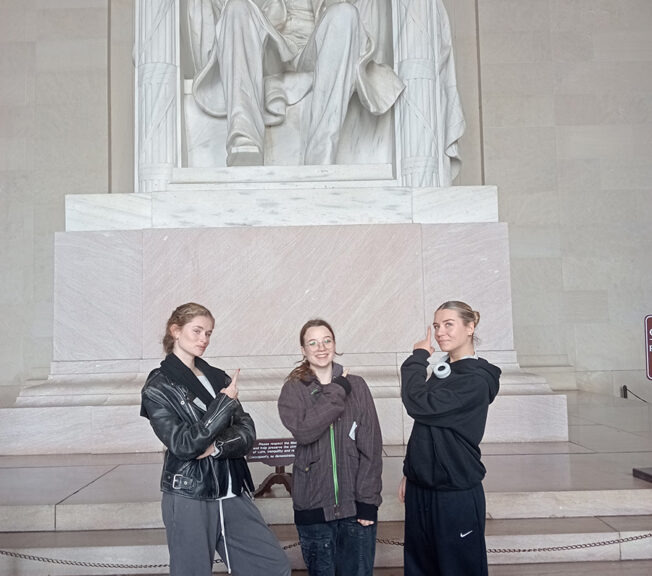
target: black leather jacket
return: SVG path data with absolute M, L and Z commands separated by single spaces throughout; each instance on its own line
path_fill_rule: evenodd
M 201 500 L 213 500 L 225 496 L 228 490 L 230 472 L 232 484 L 231 491 L 239 496 L 243 490 L 253 492 L 253 483 L 244 456 L 251 450 L 255 437 L 254 423 L 239 402 L 220 392 L 232 380 L 223 371 L 209 365 L 199 358 L 195 359 L 197 365 L 211 383 L 216 393 L 214 400 L 196 377 L 174 354 L 169 354 L 159 368 L 154 370 L 149 375 L 141 393 L 141 415 L 147 418 L 157 436 L 166 447 L 161 483 L 161 491 Z M 216 454 L 202 459 L 197 459 L 214 442 Z

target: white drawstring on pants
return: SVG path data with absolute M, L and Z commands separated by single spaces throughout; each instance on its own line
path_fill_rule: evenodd
M 226 565 L 227 571 L 230 575 L 232 573 L 231 569 L 227 543 L 225 531 L 224 516 L 224 512 L 222 503 L 222 499 L 219 500 L 220 520 L 220 525 L 221 533 L 224 543 L 224 560 Z

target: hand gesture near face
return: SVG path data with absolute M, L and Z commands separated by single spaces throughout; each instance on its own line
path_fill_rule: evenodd
M 228 387 L 222 389 L 221 392 L 233 399 L 238 399 L 238 392 L 237 381 L 240 370 L 241 369 L 237 369 L 234 374 L 231 382 Z
M 431 356 L 435 350 L 432 344 L 431 326 L 428 326 L 426 336 L 424 339 L 419 341 L 414 344 L 414 349 L 423 349 L 429 352 Z

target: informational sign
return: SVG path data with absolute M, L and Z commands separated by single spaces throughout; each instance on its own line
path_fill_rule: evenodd
M 289 438 L 278 438 L 274 439 L 262 439 L 255 441 L 252 451 L 247 456 L 248 462 L 262 462 L 271 466 L 282 466 L 292 464 L 295 456 L 296 440 Z
M 646 356 L 646 373 L 648 379 L 652 380 L 652 315 L 647 315 L 644 322 L 645 330 Z

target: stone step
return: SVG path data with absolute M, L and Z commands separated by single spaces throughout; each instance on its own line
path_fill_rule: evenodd
M 152 452 L 160 450 L 161 446 L 146 419 L 140 417 L 138 399 L 141 385 L 136 379 L 122 382 L 93 382 L 58 385 L 51 382 L 22 391 L 16 401 L 16 406 L 0 407 L 0 435 L 6 440 L 2 448 L 2 455 L 77 454 L 93 453 L 98 454 Z M 508 385 L 506 377 L 501 380 L 501 392 L 490 408 L 484 442 L 561 442 L 569 440 L 566 395 L 544 392 L 542 383 L 522 372 L 520 380 Z M 400 397 L 400 389 L 397 385 L 371 387 L 382 430 L 384 445 L 400 445 L 406 443 L 412 427 L 412 420 L 404 410 Z M 259 438 L 276 438 L 290 436 L 278 417 L 276 389 L 243 390 L 242 397 L 246 409 L 254 418 Z M 27 429 L 31 430 L 28 436 L 22 432 Z
M 487 543 L 490 565 L 571 562 L 586 562 L 652 559 L 652 515 L 645 516 L 494 520 L 487 520 Z M 129 574 L 160 574 L 165 572 L 168 559 L 164 529 L 150 529 L 136 530 L 111 530 L 11 533 L 0 534 L 0 573 L 16 576 L 64 576 L 95 574 L 111 575 L 128 570 Z M 380 522 L 376 558 L 376 567 L 402 567 L 402 561 L 403 522 Z M 294 525 L 273 525 L 273 529 L 289 557 L 294 569 L 304 569 Z M 225 572 L 223 564 L 216 564 L 215 572 Z M 30 559 L 11 556 L 6 553 L 37 557 Z M 54 564 L 53 560 L 67 562 Z
M 54 503 L 48 497 L 41 503 L 34 501 L 22 502 L 18 499 L 14 502 L 0 505 L 0 532 L 68 531 L 146 529 L 162 527 L 158 486 L 153 482 L 147 498 L 129 500 L 128 484 L 120 494 L 112 493 L 108 486 L 103 486 L 101 477 L 97 486 L 84 492 L 84 496 L 74 494 L 62 502 Z M 625 490 L 594 490 L 515 492 L 486 492 L 487 516 L 494 520 L 547 519 L 584 517 L 652 515 L 652 489 L 641 488 Z M 289 524 L 293 522 L 291 498 L 284 496 L 267 498 L 257 498 L 256 503 L 266 521 L 271 524 Z M 379 511 L 379 519 L 384 522 L 404 521 L 404 508 L 395 497 L 387 495 Z M 282 487 L 273 487 L 276 494 L 281 493 Z
M 137 371 L 102 374 L 89 373 L 53 374 L 47 381 L 35 382 L 21 388 L 13 402 L 0 404 L 0 436 L 7 439 L 2 448 L 2 455 L 93 453 L 97 454 L 150 452 L 159 450 L 161 446 L 146 420 L 140 417 L 140 393 L 149 370 L 159 364 L 158 358 L 144 361 Z M 485 356 L 503 369 L 500 392 L 490 409 L 484 438 L 484 442 L 559 442 L 568 440 L 567 398 L 565 394 L 553 393 L 543 377 L 519 369 L 511 352 L 487 350 Z M 208 358 L 211 362 L 231 370 L 231 366 L 242 366 L 240 399 L 255 421 L 259 439 L 289 436 L 278 415 L 277 399 L 288 369 L 297 359 L 291 356 L 264 359 L 271 367 L 259 367 L 260 362 L 245 358 Z M 406 413 L 401 401 L 398 367 L 407 354 L 387 354 L 347 354 L 347 367 L 354 373 L 362 375 L 369 384 L 380 420 L 384 445 L 405 444 L 412 428 L 412 420 Z M 30 430 L 30 436 L 21 433 L 25 428 Z

